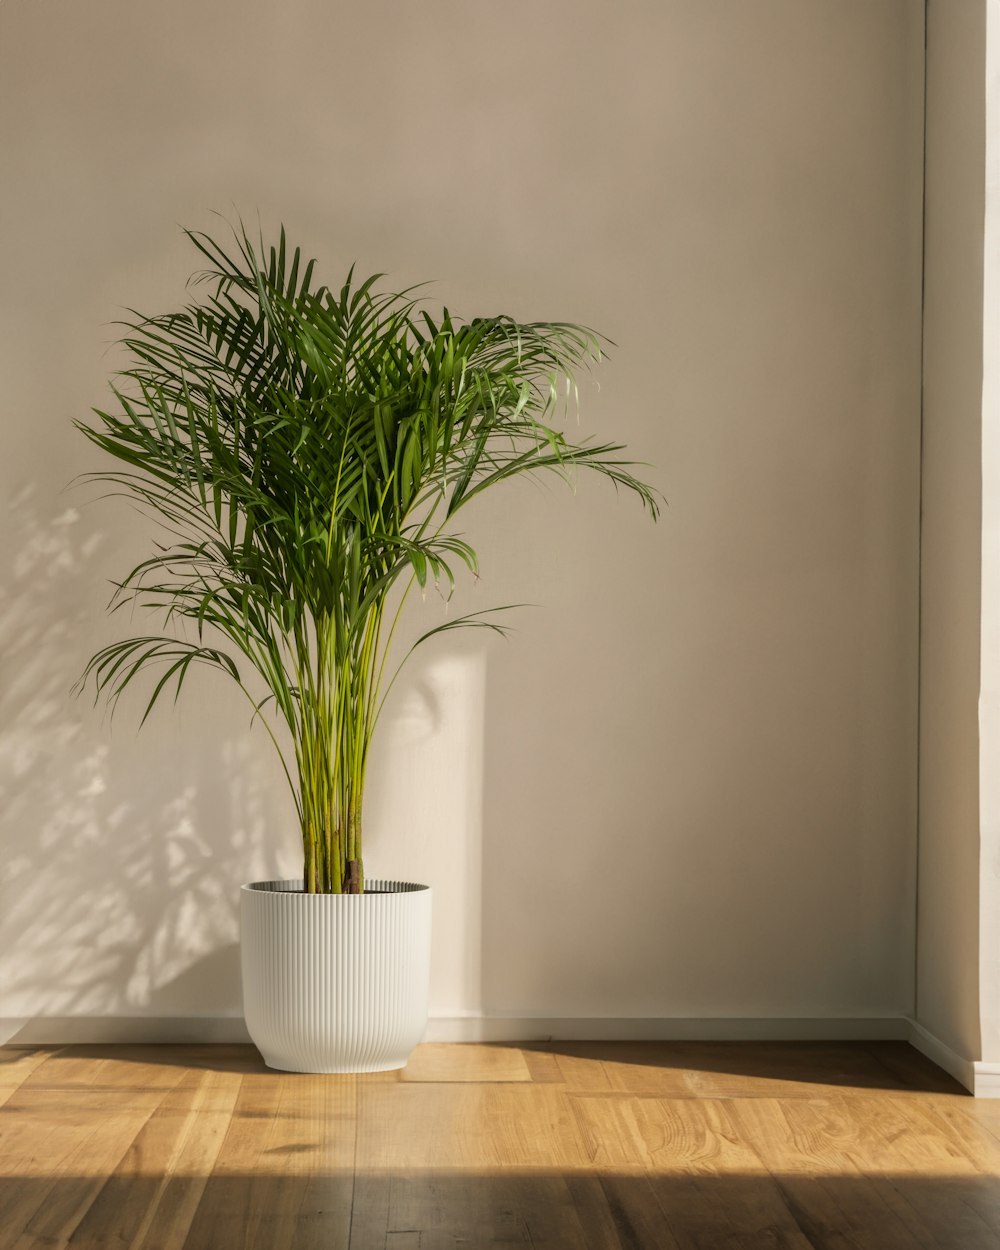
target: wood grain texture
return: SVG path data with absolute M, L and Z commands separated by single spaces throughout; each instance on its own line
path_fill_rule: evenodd
M 427 1045 L 401 1073 L 319 1077 L 270 1072 L 250 1046 L 85 1046 L 0 1048 L 0 1250 L 449 1250 L 501 1246 L 546 1250 L 982 1250 L 1000 1247 L 1000 1103 L 977 1102 L 905 1043 L 773 1044 L 715 1043 L 537 1043 L 521 1045 Z

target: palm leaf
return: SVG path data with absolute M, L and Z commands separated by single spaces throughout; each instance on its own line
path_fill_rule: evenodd
M 635 496 L 655 519 L 660 500 L 616 442 L 573 442 L 561 425 L 575 406 L 577 374 L 601 360 L 608 342 L 587 328 L 563 322 L 518 323 L 505 315 L 462 321 L 446 310 L 433 318 L 421 304 L 421 290 L 380 291 L 381 273 L 358 280 L 352 267 L 339 289 L 315 284 L 316 264 L 290 245 L 283 227 L 274 245 L 252 239 L 240 223 L 225 246 L 207 233 L 186 232 L 205 266 L 190 281 L 199 297 L 178 311 L 149 317 L 132 312 L 121 337 L 131 362 L 113 381 L 110 403 L 79 428 L 115 465 L 88 477 L 161 522 L 164 541 L 116 584 L 111 611 L 135 604 L 179 632 L 115 641 L 93 656 L 81 680 L 114 705 L 146 673 L 152 680 L 142 720 L 168 691 L 177 697 L 194 665 L 211 665 L 238 683 L 279 750 L 301 822 L 307 888 L 339 891 L 360 877 L 362 797 L 372 735 L 391 680 L 382 681 L 409 586 L 434 582 L 447 598 L 456 587 L 456 563 L 479 575 L 475 549 L 451 529 L 456 512 L 481 493 L 519 474 L 596 472 Z M 470 613 L 425 632 L 413 647 L 454 628 L 504 629 L 489 613 Z M 389 595 L 401 580 L 405 588 L 395 616 L 387 618 Z M 268 716 L 283 721 L 286 747 Z

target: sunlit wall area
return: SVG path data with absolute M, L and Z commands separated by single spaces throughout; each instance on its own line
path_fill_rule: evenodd
M 370 872 L 426 876 L 437 896 L 432 1010 L 453 1019 L 896 1018 L 912 1009 L 915 887 L 923 75 L 923 7 L 908 0 L 582 2 L 270 3 L 5 0 L 0 5 L 0 231 L 0 361 L 6 539 L 0 563 L 0 1017 L 235 1018 L 239 1012 L 236 904 L 240 881 L 297 870 L 294 819 L 277 766 L 238 698 L 213 674 L 136 734 L 141 705 L 123 702 L 113 724 L 68 691 L 90 653 L 109 637 L 108 582 L 147 550 L 151 531 L 122 505 L 65 486 L 96 461 L 70 423 L 102 399 L 120 310 L 176 307 L 197 260 L 177 227 L 221 228 L 212 211 L 289 228 L 335 282 L 353 261 L 401 286 L 426 279 L 454 312 L 588 322 L 617 344 L 581 397 L 583 432 L 625 442 L 669 501 L 658 526 L 600 482 L 520 484 L 470 509 L 464 531 L 481 553 L 482 579 L 461 586 L 449 611 L 518 603 L 509 640 L 438 638 L 393 693 L 369 787 Z M 429 593 L 412 629 L 444 619 Z

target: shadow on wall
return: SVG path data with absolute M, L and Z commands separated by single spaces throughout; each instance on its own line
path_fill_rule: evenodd
M 110 535 L 94 527 L 89 512 L 67 507 L 46 511 L 29 487 L 10 502 L 0 598 L 0 1045 L 47 1017 L 233 1017 L 241 1015 L 238 933 L 239 886 L 247 880 L 302 875 L 298 837 L 285 782 L 266 734 L 252 729 L 242 697 L 218 674 L 198 672 L 175 707 L 163 704 L 137 735 L 143 693 L 125 695 L 112 732 L 108 713 L 70 692 L 91 653 L 112 635 L 102 610 L 107 566 Z M 478 1005 L 481 895 L 482 770 L 485 662 L 482 646 L 458 643 L 446 649 L 431 644 L 413 656 L 394 692 L 377 737 L 366 809 L 368 874 L 408 877 L 437 887 L 431 1007 L 450 1012 Z M 143 627 L 122 619 L 122 632 Z
M 70 692 L 100 635 L 87 620 L 96 605 L 94 584 L 104 585 L 105 572 L 98 565 L 107 537 L 73 506 L 47 515 L 28 487 L 8 505 L 6 564 L 0 588 L 0 891 L 0 1042 L 34 1016 L 99 1015 L 237 1014 L 240 1009 L 237 900 L 239 882 L 273 870 L 263 845 L 269 805 L 249 733 L 231 739 L 212 733 L 213 709 L 203 708 L 194 732 L 185 738 L 181 705 L 172 716 L 152 717 L 136 742 L 136 702 L 117 719 L 113 753 L 107 714 Z

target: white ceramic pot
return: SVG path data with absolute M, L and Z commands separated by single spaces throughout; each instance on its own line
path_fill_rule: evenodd
M 306 894 L 301 880 L 253 882 L 241 888 L 241 952 L 245 1022 L 268 1067 L 282 1070 L 317 1073 L 381 1071 L 403 1067 L 426 1029 L 428 1004 L 432 891 L 422 884 L 379 880 L 368 881 L 362 895 Z

